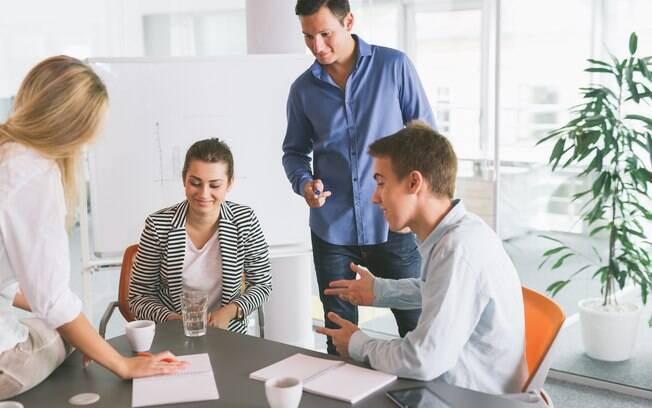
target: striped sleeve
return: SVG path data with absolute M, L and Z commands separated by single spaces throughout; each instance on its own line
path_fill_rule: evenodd
M 250 227 L 249 232 L 244 241 L 244 271 L 246 279 L 246 288 L 243 294 L 234 300 L 244 311 L 245 316 L 250 314 L 261 306 L 268 298 L 272 290 L 271 273 L 271 265 L 269 257 L 269 249 L 259 222 L 253 210 L 248 209 L 248 222 Z
M 161 246 L 154 222 L 150 216 L 145 221 L 145 227 L 141 235 L 138 252 L 137 251 L 132 269 L 128 300 L 130 309 L 137 319 L 142 319 L 151 320 L 158 322 L 166 321 L 173 312 L 162 303 L 159 295 L 160 285 L 161 253 Z

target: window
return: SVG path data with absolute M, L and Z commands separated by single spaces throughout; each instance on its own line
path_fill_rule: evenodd
M 244 9 L 234 9 L 236 10 L 208 11 L 197 13 L 180 13 L 147 15 L 143 16 L 144 42 L 145 46 L 144 52 L 145 56 L 210 56 L 230 54 L 246 54 L 246 18 Z
M 402 35 L 402 5 L 400 0 L 354 0 L 350 2 L 352 12 L 355 18 L 354 27 L 353 31 L 358 34 L 367 42 L 371 41 L 374 45 L 380 45 L 393 48 L 401 49 Z
M 406 36 L 410 41 L 408 48 L 413 50 L 412 57 L 435 112 L 439 130 L 449 137 L 461 158 L 473 159 L 486 157 L 485 144 L 481 139 L 480 124 L 481 35 L 482 17 L 481 3 L 466 5 L 459 8 L 455 7 L 455 3 L 447 2 L 447 7 L 441 6 L 440 2 L 425 2 L 416 4 L 408 10 L 408 32 Z

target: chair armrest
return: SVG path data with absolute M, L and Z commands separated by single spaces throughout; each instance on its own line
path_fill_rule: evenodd
M 259 336 L 260 338 L 264 338 L 264 307 L 262 304 L 257 310 L 258 323 L 259 327 Z
M 554 408 L 554 406 L 548 395 L 541 389 L 539 393 L 532 391 L 525 392 L 519 393 L 514 393 L 498 395 L 502 398 L 528 403 L 532 404 L 533 407 L 545 407 Z
M 100 321 L 99 329 L 99 333 L 102 338 L 105 338 L 106 330 L 109 321 L 114 311 L 119 305 L 118 301 L 113 301 L 108 304 L 106 309 Z

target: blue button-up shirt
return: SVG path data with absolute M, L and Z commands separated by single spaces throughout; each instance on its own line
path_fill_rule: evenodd
M 283 164 L 294 191 L 302 196 L 304 184 L 314 178 L 323 180 L 325 190 L 332 193 L 322 207 L 310 210 L 310 227 L 315 234 L 327 242 L 338 245 L 368 245 L 386 242 L 388 234 L 388 226 L 380 209 L 370 202 L 375 188 L 372 160 L 367 151 L 369 145 L 378 139 L 397 132 L 413 119 L 422 119 L 434 127 L 434 119 L 431 108 L 414 67 L 405 54 L 397 50 L 368 44 L 354 34 L 357 45 L 357 60 L 344 89 L 340 88 L 317 61 L 292 84 L 287 105 L 288 126 L 283 146 Z M 310 152 L 314 160 L 312 170 Z
M 361 331 L 356 331 L 350 339 L 348 351 L 353 360 L 368 362 L 373 368 L 402 377 L 424 380 L 434 379 L 466 388 L 496 394 L 520 392 L 527 377 L 527 367 L 524 356 L 525 335 L 522 291 L 518 275 L 499 238 L 480 218 L 467 212 L 460 201 L 455 201 L 454 206 L 423 242 L 418 243 L 422 261 L 421 278 L 399 280 L 374 278 L 374 306 L 402 309 L 423 308 L 416 328 L 408 333 L 403 339 L 387 340 L 374 339 Z

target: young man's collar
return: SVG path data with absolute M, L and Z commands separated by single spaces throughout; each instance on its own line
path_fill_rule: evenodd
M 451 201 L 452 207 L 448 212 L 441 220 L 425 240 L 419 242 L 419 246 L 425 246 L 430 247 L 440 240 L 450 226 L 457 222 L 466 215 L 466 210 L 460 198 Z

